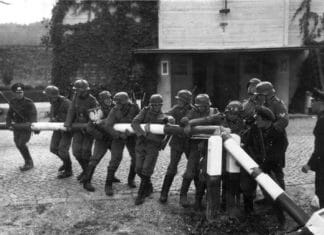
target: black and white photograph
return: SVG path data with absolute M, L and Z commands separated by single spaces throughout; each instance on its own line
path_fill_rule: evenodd
M 0 0 L 0 235 L 72 234 L 89 235 L 213 234 L 218 235 L 324 235 L 324 0 Z

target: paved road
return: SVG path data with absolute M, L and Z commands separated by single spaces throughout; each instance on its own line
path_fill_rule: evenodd
M 23 173 L 19 171 L 18 166 L 22 165 L 23 161 L 13 143 L 12 137 L 12 133 L 8 131 L 1 131 L 0 134 L 0 202 L 2 205 L 13 204 L 21 204 L 33 202 L 48 202 L 63 201 L 69 199 L 78 200 L 97 199 L 106 198 L 103 190 L 106 174 L 106 168 L 111 155 L 108 152 L 99 165 L 94 175 L 93 183 L 97 189 L 95 193 L 87 193 L 74 177 L 80 173 L 80 167 L 73 158 L 73 166 L 74 176 L 70 178 L 61 180 L 56 179 L 57 170 L 61 163 L 58 158 L 48 151 L 51 132 L 43 132 L 39 135 L 34 135 L 29 145 L 31 153 L 34 159 L 35 167 L 33 170 Z M 295 119 L 291 120 L 288 130 L 289 146 L 287 154 L 286 169 L 286 181 L 288 186 L 304 184 L 312 184 L 314 176 L 312 173 L 307 175 L 300 172 L 300 168 L 307 160 L 313 150 L 313 141 L 312 130 L 316 120 L 311 118 L 305 119 Z M 120 197 L 126 194 L 132 194 L 134 197 L 137 191 L 128 189 L 126 182 L 129 164 L 129 157 L 127 151 L 125 151 L 124 158 L 116 175 L 124 182 L 115 186 L 117 194 L 115 197 Z M 169 149 L 165 149 L 160 155 L 153 178 L 153 183 L 156 191 L 160 190 L 164 174 L 169 161 Z M 181 176 L 185 167 L 186 162 L 183 158 L 179 165 L 179 171 L 171 190 L 173 193 L 177 193 L 181 183 Z M 137 184 L 139 183 L 137 178 Z

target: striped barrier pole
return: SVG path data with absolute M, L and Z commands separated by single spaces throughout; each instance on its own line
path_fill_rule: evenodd
M 303 226 L 308 222 L 309 216 L 300 208 L 299 208 L 285 192 L 282 188 L 280 188 L 270 176 L 262 172 L 258 165 L 237 143 L 229 134 L 223 132 L 224 147 L 247 172 L 254 178 L 263 189 L 267 191 L 267 192 L 271 197 L 274 201 L 281 205 L 282 208 L 296 221 L 298 225 Z
M 211 136 L 208 140 L 207 164 L 207 201 L 206 216 L 207 220 L 211 222 L 215 220 L 220 209 L 221 193 L 220 195 L 221 187 L 222 163 L 222 149 L 223 145 L 222 142 L 222 138 L 219 134 L 214 136 Z

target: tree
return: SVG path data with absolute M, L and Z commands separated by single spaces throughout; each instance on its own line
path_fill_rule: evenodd
M 99 77 L 104 77 L 99 83 L 113 91 L 122 90 L 131 91 L 133 83 L 147 84 L 143 82 L 146 79 L 153 79 L 146 76 L 136 76 L 136 79 L 141 79 L 141 81 L 134 81 L 133 68 L 136 62 L 133 52 L 136 48 L 151 47 L 157 47 L 157 1 L 118 1 L 106 0 L 98 1 L 90 0 L 78 2 L 74 0 L 59 0 L 54 8 L 50 25 L 50 43 L 53 49 L 53 62 L 52 77 L 53 83 L 62 88 L 66 88 L 74 77 L 83 69 L 89 67 L 95 67 Z M 64 17 L 72 10 L 77 17 L 86 11 L 88 18 L 87 22 L 73 25 L 63 24 Z M 144 74 L 155 74 L 151 71 L 145 71 Z M 153 69 L 153 67 L 147 69 Z

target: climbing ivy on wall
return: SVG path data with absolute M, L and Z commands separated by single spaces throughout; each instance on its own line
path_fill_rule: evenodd
M 293 16 L 293 21 L 297 16 L 301 16 L 299 21 L 300 33 L 302 34 L 303 38 L 303 43 L 306 45 L 323 43 L 324 41 L 317 41 L 315 40 L 320 38 L 323 32 L 324 28 L 324 15 L 319 15 L 318 13 L 311 11 L 312 1 L 313 0 L 303 0 Z
M 306 91 L 312 91 L 314 87 L 320 88 L 321 86 L 319 75 L 319 70 L 317 58 L 317 54 L 320 50 L 310 49 L 308 56 L 301 66 L 298 75 L 300 79 L 296 90 L 294 95 L 291 100 L 289 108 L 290 112 L 304 112 L 305 107 L 305 97 Z M 324 16 L 312 11 L 312 0 L 303 0 L 293 16 L 293 21 L 299 16 L 299 26 L 303 41 L 303 45 L 320 45 L 324 43 L 321 37 L 324 29 Z
M 141 84 L 145 90 L 154 90 L 155 83 L 146 81 L 156 80 L 157 76 L 153 64 L 154 60 L 148 60 L 153 66 L 140 66 L 141 64 L 134 56 L 134 50 L 138 48 L 153 47 L 157 47 L 157 30 L 158 32 L 157 19 L 158 15 L 157 8 L 157 1 L 124 1 L 102 0 L 98 1 L 92 0 L 83 1 L 71 0 L 59 0 L 52 11 L 52 18 L 49 24 L 50 30 L 49 39 L 46 40 L 53 49 L 52 83 L 67 91 L 73 78 L 75 78 L 78 72 L 83 69 L 85 65 L 90 64 L 95 65 L 104 79 L 100 80 L 100 84 L 90 84 L 95 88 L 101 89 L 106 88 L 112 91 L 123 90 L 132 91 L 134 84 Z M 73 11 L 76 17 L 81 14 L 88 13 L 88 21 L 84 23 L 80 23 L 72 25 L 63 22 L 66 15 L 71 13 L 69 12 Z

